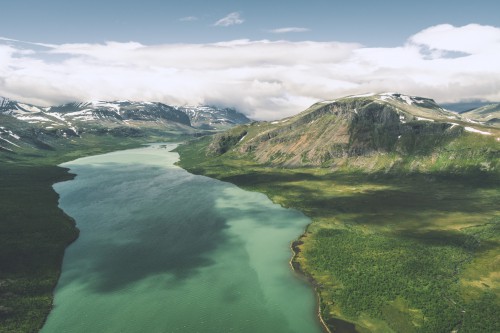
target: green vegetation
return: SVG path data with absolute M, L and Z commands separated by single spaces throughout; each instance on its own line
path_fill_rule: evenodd
M 276 203 L 301 210 L 314 221 L 301 238 L 300 251 L 295 260 L 304 272 L 313 278 L 321 300 L 321 311 L 325 319 L 338 318 L 353 322 L 360 332 L 450 332 L 458 328 L 460 332 L 500 332 L 500 326 L 500 205 L 500 176 L 497 165 L 498 143 L 488 137 L 464 133 L 458 139 L 448 141 L 435 151 L 414 155 L 388 154 L 344 160 L 341 165 L 334 168 L 306 167 L 286 168 L 275 165 L 271 158 L 267 164 L 257 162 L 254 153 L 238 146 L 221 155 L 206 153 L 212 138 L 203 138 L 177 148 L 181 158 L 179 165 L 191 172 L 230 182 L 247 189 L 265 193 Z M 255 124 L 247 127 L 248 134 L 242 145 L 263 129 Z
M 52 188 L 53 183 L 71 179 L 71 175 L 66 170 L 55 165 L 84 156 L 99 154 L 115 150 L 137 147 L 143 143 L 180 140 L 186 138 L 174 135 L 166 136 L 146 136 L 134 137 L 106 135 L 86 135 L 81 138 L 54 142 L 55 150 L 32 149 L 26 152 L 8 153 L 0 153 L 0 316 L 0 332 L 36 332 L 41 328 L 52 305 L 53 291 L 60 273 L 62 259 L 66 246 L 78 237 L 78 230 L 71 219 L 58 208 L 58 197 Z

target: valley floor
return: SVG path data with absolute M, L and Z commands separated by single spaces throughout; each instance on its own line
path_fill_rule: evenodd
M 338 318 L 354 323 L 358 332 L 450 332 L 456 330 L 463 332 L 500 332 L 500 321 L 497 315 L 500 311 L 500 191 L 498 174 L 478 172 L 465 174 L 432 173 L 387 174 L 383 173 L 335 172 L 321 168 L 290 169 L 264 166 L 234 154 L 226 154 L 220 157 L 207 158 L 205 153 L 206 141 L 201 140 L 178 148 L 181 158 L 179 165 L 191 172 L 231 182 L 243 188 L 265 193 L 276 203 L 301 210 L 314 220 L 299 241 L 300 251 L 295 260 L 315 281 L 314 285 L 321 299 L 320 310 L 325 321 L 332 323 Z

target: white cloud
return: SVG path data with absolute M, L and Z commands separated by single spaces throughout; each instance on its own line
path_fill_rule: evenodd
M 242 19 L 239 12 L 233 12 L 220 19 L 214 23 L 214 26 L 219 26 L 226 27 L 234 25 L 241 24 L 245 21 L 244 20 L 243 17 Z
M 147 46 L 136 42 L 123 43 L 46 45 L 42 43 L 28 44 L 10 40 L 0 44 L 0 95 L 32 103 L 50 105 L 76 100 L 107 100 L 122 99 L 159 101 L 171 104 L 188 104 L 209 103 L 236 107 L 255 119 L 275 119 L 297 113 L 318 100 L 338 98 L 345 95 L 369 92 L 396 91 L 433 98 L 440 102 L 453 102 L 465 99 L 483 99 L 500 102 L 500 28 L 475 25 L 457 27 L 443 25 L 429 28 L 409 37 L 406 45 L 390 48 L 364 47 L 358 44 L 331 42 L 305 42 L 239 40 L 208 44 L 172 44 Z M 464 52 L 455 57 L 446 56 L 449 51 Z
M 484 26 L 476 24 L 471 24 L 461 27 L 457 27 L 447 24 L 443 24 L 428 28 L 416 34 L 409 39 L 410 43 L 424 45 L 431 49 L 450 51 L 455 51 L 473 54 L 487 52 L 491 51 L 498 52 L 500 41 L 500 28 L 489 26 Z
M 194 16 L 185 16 L 187 17 L 183 17 L 178 20 L 184 22 L 190 22 L 199 20 L 198 19 L 198 17 Z
M 285 33 L 289 33 L 304 32 L 310 31 L 310 29 L 301 27 L 283 27 L 285 28 L 280 28 L 269 30 L 267 32 L 279 34 Z

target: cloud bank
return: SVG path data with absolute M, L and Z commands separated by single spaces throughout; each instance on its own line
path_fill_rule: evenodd
M 125 43 L 111 42 L 103 44 L 65 44 L 57 45 L 16 41 L 6 38 L 0 39 L 0 95 L 14 99 L 44 105 L 51 105 L 71 101 L 128 99 L 159 101 L 171 104 L 213 104 L 236 107 L 254 119 L 276 119 L 297 113 L 318 100 L 337 98 L 345 95 L 372 92 L 394 91 L 433 98 L 440 102 L 455 102 L 468 99 L 500 100 L 500 28 L 488 26 L 470 25 L 459 27 L 448 25 L 437 25 L 411 35 L 403 46 L 388 48 L 369 48 L 355 43 L 323 42 L 256 41 L 240 40 L 209 44 L 186 44 L 144 45 L 134 42 Z

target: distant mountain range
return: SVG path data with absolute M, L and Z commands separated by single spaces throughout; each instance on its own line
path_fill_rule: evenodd
M 7 151 L 13 151 L 24 146 L 36 147 L 42 149 L 50 147 L 52 142 L 60 138 L 79 137 L 82 133 L 103 134 L 110 134 L 116 136 L 137 136 L 142 135 L 146 132 L 152 132 L 160 134 L 164 132 L 172 132 L 186 134 L 195 134 L 201 130 L 222 130 L 238 124 L 251 122 L 246 116 L 233 109 L 223 108 L 212 106 L 188 106 L 176 107 L 156 102 L 112 101 L 75 102 L 57 106 L 43 107 L 20 102 L 0 97 L 0 150 Z

